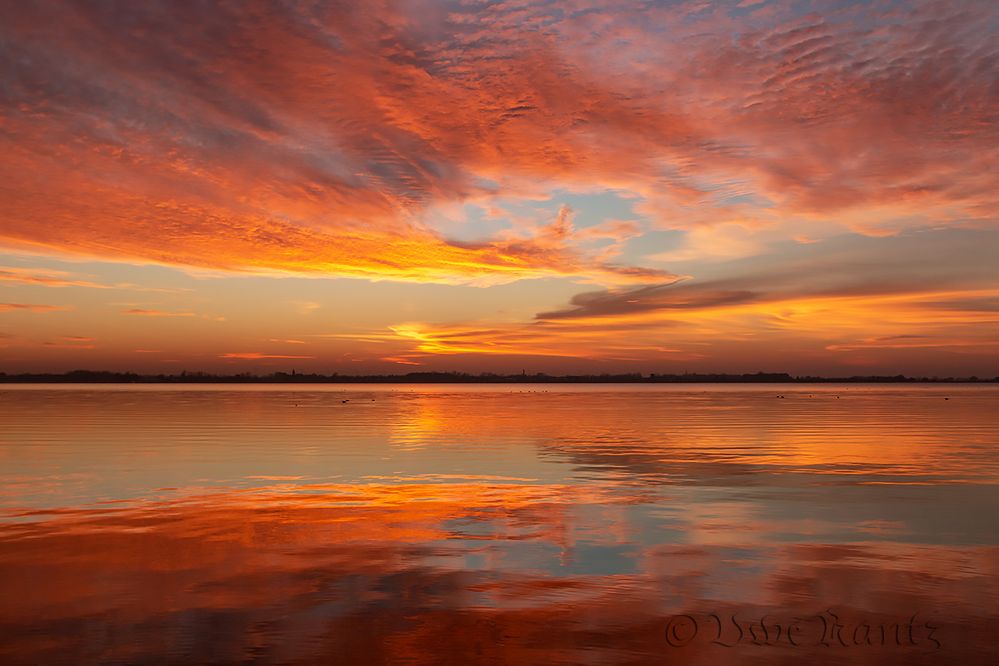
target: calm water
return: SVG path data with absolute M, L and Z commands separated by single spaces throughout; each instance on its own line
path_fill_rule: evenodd
M 672 664 L 838 663 L 849 664 L 996 664 L 999 656 L 999 387 L 923 386 L 537 386 L 334 386 L 324 387 L 0 386 L 0 662 L 14 664 L 109 663 Z

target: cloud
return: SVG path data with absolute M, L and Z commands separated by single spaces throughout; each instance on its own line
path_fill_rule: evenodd
M 959 350 L 963 347 L 973 347 L 977 350 L 990 347 L 993 351 L 999 351 L 999 342 L 985 336 L 954 338 L 938 337 L 922 335 L 892 335 L 880 337 L 871 337 L 849 343 L 827 345 L 826 349 L 830 351 L 849 352 L 853 351 L 877 349 L 881 350 L 916 349 L 946 349 Z
M 572 308 L 563 310 L 539 313 L 536 318 L 540 320 L 573 319 L 634 314 L 663 310 L 701 309 L 749 303 L 761 299 L 762 295 L 753 291 L 722 288 L 732 281 L 726 281 L 726 285 L 708 286 L 676 287 L 673 283 L 623 290 L 587 292 L 574 296 L 570 301 Z
M 37 304 L 7 303 L 0 303 L 0 312 L 24 311 L 41 313 L 45 312 L 62 311 L 68 309 L 60 306 Z
M 121 310 L 122 314 L 137 316 L 150 317 L 181 318 L 198 318 L 220 322 L 225 321 L 225 316 L 198 314 L 186 311 L 166 311 L 157 309 L 135 308 Z
M 174 293 L 190 291 L 189 289 L 177 288 L 162 288 L 142 286 L 128 283 L 105 284 L 77 278 L 74 274 L 64 271 L 46 269 L 42 270 L 10 267 L 0 267 L 0 281 L 39 286 L 59 288 L 64 287 L 78 287 L 100 289 L 113 289 L 151 292 Z
M 321 308 L 322 304 L 310 301 L 294 301 L 293 304 L 300 314 L 307 315 L 312 313 Z
M 124 314 L 149 317 L 196 317 L 199 315 L 189 312 L 173 312 L 151 309 L 132 308 L 120 311 Z
M 730 371 L 776 353 L 787 363 L 795 364 L 841 352 L 875 349 L 887 352 L 928 351 L 969 354 L 985 359 L 996 352 L 999 335 L 999 289 L 964 284 L 968 279 L 952 273 L 946 280 L 926 270 L 921 279 L 888 280 L 850 274 L 823 273 L 822 261 L 803 268 L 794 262 L 765 272 L 705 281 L 686 280 L 667 284 L 584 292 L 573 297 L 566 308 L 538 313 L 533 321 L 496 324 L 411 322 L 390 327 L 395 356 L 408 353 L 424 357 L 456 355 L 483 356 L 540 356 L 597 360 L 632 361 L 645 364 L 676 361 L 715 361 L 721 370 Z M 810 279 L 790 279 L 811 267 Z M 370 334 L 363 339 L 392 341 L 389 337 Z
M 450 239 L 428 224 L 430 207 L 469 201 L 492 207 L 497 198 L 543 198 L 558 190 L 615 190 L 637 197 L 636 209 L 661 228 L 690 230 L 735 219 L 824 221 L 872 235 L 943 226 L 994 226 L 999 205 L 995 35 L 996 3 L 949 3 L 927 0 L 896 8 L 893 3 L 816 3 L 808 16 L 784 4 L 706 7 L 623 3 L 614 7 L 443 3 L 430 12 L 410 3 L 373 2 L 360 6 L 130 5 L 17 3 L 0 29 L 5 46 L 0 177 L 4 185 L 0 241 L 47 251 L 222 270 L 486 284 L 536 277 L 562 276 L 612 285 L 668 281 L 667 271 L 616 265 L 588 245 L 600 232 L 572 231 L 558 218 L 537 234 L 514 239 L 494 235 L 469 244 Z
M 7 340 L 12 341 L 17 341 L 17 346 L 30 348 L 35 347 L 39 347 L 45 349 L 69 349 L 88 350 L 96 348 L 95 339 L 90 337 L 70 335 L 71 336 L 61 336 L 54 340 L 46 340 L 42 341 L 25 336 L 17 336 L 0 332 L 0 342 Z M 0 346 L 10 346 L 5 343 Z
M 390 356 L 380 358 L 381 361 L 398 364 L 414 366 L 422 365 L 423 364 L 414 357 L 394 357 Z
M 93 344 L 82 343 L 70 341 L 48 341 L 43 343 L 43 346 L 48 348 L 69 349 L 94 349 L 97 347 Z
M 614 289 L 580 293 L 570 299 L 570 307 L 538 313 L 535 318 L 537 322 L 619 322 L 672 324 L 717 319 L 724 328 L 753 335 L 785 328 L 806 335 L 825 331 L 832 332 L 838 327 L 862 330 L 864 326 L 909 328 L 896 336 L 913 336 L 912 326 L 923 330 L 937 326 L 979 325 L 989 327 L 999 324 L 998 290 L 994 287 L 970 285 L 954 273 L 947 282 L 928 272 L 923 278 L 879 279 L 873 275 L 823 274 L 822 263 L 816 263 L 810 280 L 798 277 L 799 264 L 793 263 L 770 271 L 706 281 L 688 281 L 626 289 Z
M 469 358 L 486 356 L 509 357 L 540 357 L 570 359 L 633 361 L 652 358 L 680 361 L 700 359 L 704 357 L 696 350 L 663 343 L 661 339 L 662 325 L 656 325 L 655 339 L 651 339 L 647 331 L 643 334 L 641 325 L 623 327 L 613 324 L 603 325 L 551 322 L 544 321 L 522 324 L 509 324 L 487 328 L 464 324 L 446 324 L 412 323 L 390 327 L 396 343 L 401 343 L 400 354 L 390 357 L 424 361 L 435 356 L 465 355 Z
M 227 359 L 250 360 L 275 359 L 312 359 L 316 356 L 296 355 L 266 354 L 258 352 L 234 352 L 232 353 L 226 353 L 219 355 L 219 358 Z
M 94 342 L 94 338 L 90 337 L 82 336 L 62 336 L 61 340 L 72 343 L 87 343 Z
M 694 261 L 712 261 L 725 260 L 760 254 L 767 248 L 768 243 L 762 238 L 760 233 L 737 224 L 724 223 L 715 225 L 699 227 L 689 230 L 685 235 L 682 246 L 674 250 L 656 254 L 648 258 L 658 261 L 671 262 Z
M 48 271 L 40 272 L 32 270 L 9 267 L 0 267 L 0 281 L 51 287 L 83 287 L 104 289 L 112 287 L 90 281 L 73 279 L 69 273 L 58 271 Z

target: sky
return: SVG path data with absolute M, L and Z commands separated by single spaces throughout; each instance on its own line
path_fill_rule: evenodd
M 351 374 L 425 371 L 510 372 L 783 372 L 826 375 L 999 375 L 999 8 L 993 0 L 844 2 L 775 0 L 660 2 L 480 0 L 369 2 L 38 2 L 4 3 L 0 38 L 0 371 L 127 370 L 152 373 L 289 371 Z

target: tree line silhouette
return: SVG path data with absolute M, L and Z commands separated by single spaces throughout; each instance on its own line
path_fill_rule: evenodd
M 910 377 L 903 375 L 885 376 L 875 375 L 840 377 L 794 376 L 788 373 L 770 373 L 762 372 L 737 374 L 721 373 L 645 374 L 641 373 L 554 375 L 543 373 L 500 374 L 492 373 L 475 374 L 459 372 L 411 372 L 403 374 L 357 375 L 281 372 L 266 374 L 241 373 L 237 374 L 218 374 L 184 371 L 178 374 L 143 374 L 128 372 L 75 370 L 63 373 L 32 373 L 8 374 L 0 371 L 0 383 L 303 383 L 400 383 L 404 384 L 445 383 L 467 384 L 486 383 L 785 383 L 998 383 L 999 378 L 959 377 Z

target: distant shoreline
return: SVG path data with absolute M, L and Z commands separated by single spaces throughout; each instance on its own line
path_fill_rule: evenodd
M 0 384 L 39 383 L 63 384 L 67 383 L 218 384 L 592 384 L 596 383 L 619 384 L 766 383 L 806 384 L 829 383 L 887 384 L 906 383 L 969 383 L 976 384 L 999 383 L 999 377 L 985 378 L 973 377 L 910 377 L 902 375 L 833 377 L 793 376 L 787 373 L 712 374 L 707 373 L 673 374 L 623 374 L 577 375 L 517 374 L 513 375 L 452 373 L 440 372 L 417 372 L 398 375 L 330 375 L 279 372 L 267 375 L 242 374 L 232 375 L 217 375 L 203 372 L 150 375 L 104 371 L 77 370 L 65 373 L 30 373 L 12 374 L 0 373 Z

